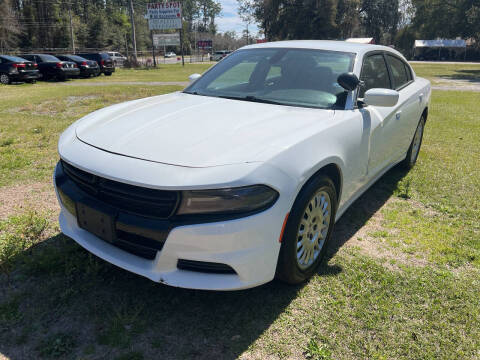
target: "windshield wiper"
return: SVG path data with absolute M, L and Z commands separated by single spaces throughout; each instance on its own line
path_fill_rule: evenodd
M 287 104 L 280 102 L 272 100 L 260 98 L 250 95 L 248 95 L 244 97 L 228 96 L 218 96 L 216 97 L 222 98 L 236 100 L 246 101 L 262 103 L 280 105 L 287 105 Z

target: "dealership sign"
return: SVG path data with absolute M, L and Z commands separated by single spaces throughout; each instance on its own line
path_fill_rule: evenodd
M 150 30 L 182 29 L 181 2 L 165 2 L 163 3 L 147 3 L 147 13 L 146 17 L 148 20 Z
M 179 33 L 175 33 L 173 34 L 153 34 L 153 43 L 155 47 L 172 46 L 179 46 L 180 44 L 180 40 Z
M 200 40 L 198 41 L 197 42 L 197 47 L 200 49 L 211 49 L 212 47 L 212 40 Z

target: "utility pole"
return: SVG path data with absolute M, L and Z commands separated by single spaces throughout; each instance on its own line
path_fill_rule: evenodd
M 70 26 L 70 34 L 71 40 L 72 54 L 75 54 L 75 46 L 74 35 L 72 18 L 71 9 L 71 3 L 69 0 L 68 5 L 69 5 L 68 9 Z
M 136 64 L 138 60 L 137 59 L 137 54 L 136 37 L 135 28 L 134 15 L 133 0 L 129 0 L 130 10 L 130 15 L 132 31 L 132 35 L 133 51 L 133 55 L 135 63 Z

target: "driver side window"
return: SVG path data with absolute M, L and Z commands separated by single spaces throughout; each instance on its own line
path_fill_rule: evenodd
M 359 95 L 359 98 L 364 98 L 365 92 L 373 88 L 380 88 L 391 89 L 391 84 L 387 66 L 383 54 L 376 54 L 370 56 L 365 59 L 363 65 L 360 80 L 364 82 L 364 86 L 361 87 Z

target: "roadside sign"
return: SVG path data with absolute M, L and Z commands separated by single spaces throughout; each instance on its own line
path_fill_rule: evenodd
M 211 49 L 213 44 L 212 40 L 200 40 L 198 41 L 197 42 L 197 48 L 202 49 Z
M 180 44 L 180 38 L 179 33 L 174 33 L 172 34 L 153 34 L 153 44 L 155 47 L 172 46 L 179 46 Z
M 164 2 L 162 3 L 147 3 L 147 14 L 146 16 L 148 20 L 150 30 L 182 29 L 181 2 Z

